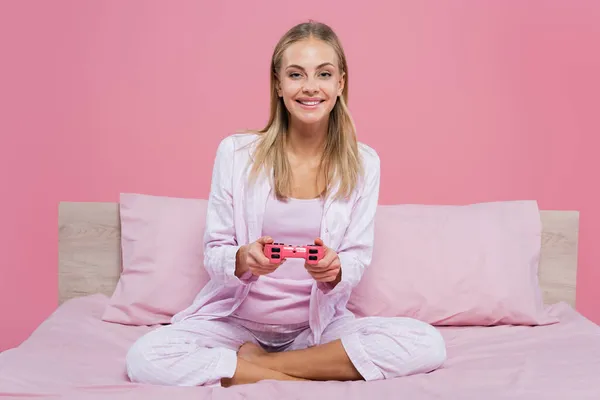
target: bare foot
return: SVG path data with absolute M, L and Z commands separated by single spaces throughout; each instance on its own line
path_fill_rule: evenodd
M 238 357 L 250 362 L 254 364 L 260 365 L 260 361 L 264 356 L 268 354 L 263 348 L 258 345 L 251 342 L 246 342 L 239 348 L 238 353 Z
M 304 381 L 304 379 L 289 376 L 283 373 L 258 366 L 238 356 L 236 370 L 232 378 L 222 378 L 221 383 L 223 387 L 229 387 L 235 385 L 255 383 L 264 380 L 296 381 Z

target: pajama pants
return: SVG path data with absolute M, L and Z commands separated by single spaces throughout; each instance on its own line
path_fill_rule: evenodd
M 237 351 L 242 344 L 250 342 L 260 345 L 268 351 L 285 351 L 301 349 L 311 346 L 312 333 L 307 326 L 268 326 L 238 319 L 234 316 L 215 320 L 196 320 L 190 319 L 158 328 L 142 336 L 130 349 L 126 357 L 127 372 L 132 382 L 162 385 L 187 386 L 220 386 L 221 378 L 231 378 L 235 373 L 237 362 Z M 346 352 L 354 366 L 365 380 L 379 380 L 433 371 L 442 365 L 446 357 L 446 350 L 442 336 L 434 327 L 411 318 L 389 318 L 377 317 L 357 318 L 350 316 L 339 318 L 326 327 L 321 338 L 321 344 L 340 339 Z

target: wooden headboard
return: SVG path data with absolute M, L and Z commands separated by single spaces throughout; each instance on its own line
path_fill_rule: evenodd
M 112 295 L 121 272 L 121 257 L 119 207 L 118 203 L 76 202 L 62 202 L 59 206 L 59 304 L 71 298 L 97 293 Z M 543 228 L 539 279 L 546 304 L 563 301 L 575 307 L 578 246 L 579 211 L 552 211 L 544 210 L 540 212 Z

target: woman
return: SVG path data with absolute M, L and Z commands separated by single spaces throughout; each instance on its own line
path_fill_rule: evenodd
M 284 35 L 275 48 L 271 66 L 271 116 L 265 129 L 259 132 L 229 136 L 219 144 L 214 167 L 206 222 L 204 266 L 212 278 L 190 307 L 174 316 L 171 324 L 148 333 L 136 342 L 127 355 L 127 367 L 130 380 L 137 382 L 171 385 L 226 386 L 263 380 L 377 380 L 433 371 L 443 363 L 446 353 L 442 336 L 431 326 L 413 319 L 373 317 L 358 319 L 345 308 L 352 289 L 358 284 L 371 259 L 374 237 L 374 219 L 378 201 L 380 174 L 379 158 L 374 150 L 356 140 L 354 126 L 347 107 L 348 89 L 348 70 L 343 50 L 334 32 L 325 24 L 309 22 L 294 27 Z M 295 245 L 316 244 L 324 247 L 324 256 L 315 266 L 295 257 L 273 264 L 264 254 L 264 246 L 275 241 Z

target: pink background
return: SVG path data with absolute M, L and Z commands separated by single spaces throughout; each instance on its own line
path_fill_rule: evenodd
M 4 229 L 0 230 L 0 350 L 19 344 L 57 305 L 57 206 L 59 201 L 117 201 L 119 192 L 138 192 L 163 195 L 206 197 L 216 145 L 223 137 L 239 129 L 262 127 L 268 115 L 268 59 L 278 37 L 293 24 L 312 17 L 332 24 L 344 41 L 350 64 L 350 105 L 358 126 L 360 139 L 376 148 L 383 160 L 381 203 L 462 203 L 515 199 L 537 199 L 542 209 L 575 209 L 581 212 L 580 251 L 577 309 L 586 316 L 600 324 L 600 297 L 593 292 L 600 287 L 599 205 L 598 174 L 600 170 L 598 94 L 600 90 L 600 1 L 467 2 L 381 1 L 346 3 L 311 1 L 288 4 L 275 0 L 224 2 L 188 1 L 14 1 L 0 4 L 0 136 L 0 220 Z

